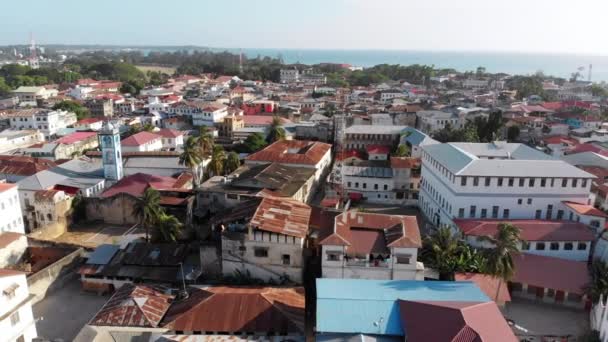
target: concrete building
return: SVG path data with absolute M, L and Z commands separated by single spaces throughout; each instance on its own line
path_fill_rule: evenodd
M 0 132 L 0 153 L 4 153 L 20 148 L 43 142 L 45 139 L 44 134 L 37 130 L 16 130 L 8 129 Z
M 2 293 L 0 296 L 0 329 L 3 341 L 30 342 L 34 341 L 37 337 L 36 324 L 33 314 L 32 307 L 32 300 L 34 296 L 29 293 L 28 286 L 25 273 L 17 271 L 5 269 L 0 269 L 0 289 Z
M 300 74 L 298 70 L 299 69 L 294 68 L 292 69 L 281 69 L 280 72 L 280 82 L 283 83 L 294 83 L 298 82 L 300 78 Z
M 10 232 L 23 234 L 25 233 L 24 224 L 22 217 L 21 205 L 19 199 L 18 188 L 16 184 L 0 183 L 0 233 L 6 232 Z
M 419 229 L 415 216 L 401 216 L 347 211 L 335 217 L 332 231 L 320 238 L 322 262 L 322 277 L 328 278 L 384 279 L 389 280 L 395 279 L 406 280 L 424 280 L 424 265 L 417 261 L 418 248 L 422 247 Z
M 51 97 L 57 96 L 58 92 L 56 89 L 48 89 L 44 87 L 21 86 L 13 91 L 12 90 L 13 95 L 17 96 L 21 105 L 37 106 L 37 102 L 40 100 L 45 100 Z
M 402 126 L 366 125 L 352 125 L 344 130 L 343 142 L 342 146 L 346 149 L 363 149 L 369 145 L 379 145 L 388 146 L 392 148 L 397 146 L 400 140 L 401 132 L 408 126 Z
M 74 113 L 59 110 L 57 111 L 35 108 L 37 109 L 30 109 L 18 110 L 7 112 L 6 116 L 10 118 L 10 125 L 12 129 L 21 130 L 29 130 L 36 129 L 43 133 L 46 139 L 56 136 L 57 132 L 62 129 L 75 124 L 77 120 Z
M 92 116 L 97 117 L 103 118 L 108 117 L 114 117 L 114 105 L 112 99 L 93 99 L 85 102 L 84 104 L 86 108 L 88 108 Z
M 192 114 L 192 121 L 194 126 L 213 126 L 222 122 L 225 117 L 228 116 L 228 107 L 221 105 L 207 105 L 201 109 L 200 113 L 198 112 Z
M 25 155 L 53 160 L 66 159 L 70 159 L 76 156 L 81 155 L 87 150 L 97 149 L 98 145 L 98 138 L 96 132 L 75 132 L 48 143 L 38 144 L 25 148 L 21 150 Z
M 35 193 L 33 203 L 34 211 L 32 225 L 30 230 L 33 232 L 39 231 L 44 232 L 46 236 L 58 236 L 66 232 L 71 220 L 72 203 L 73 197 L 68 195 L 63 191 L 57 190 L 40 190 Z
M 253 277 L 267 281 L 271 280 L 280 281 L 286 279 L 296 283 L 301 283 L 303 278 L 304 259 L 303 254 L 306 239 L 308 235 L 311 208 L 307 205 L 295 200 L 273 197 L 265 197 L 260 200 L 253 200 L 238 207 L 238 211 L 232 210 L 224 215 L 218 215 L 215 224 L 220 224 L 225 228 L 222 234 L 222 271 L 225 276 L 233 276 L 237 272 L 249 274 Z M 239 215 L 242 211 L 246 214 Z
M 100 131 L 103 125 L 103 120 L 99 118 L 86 118 L 78 121 L 74 124 L 74 128 L 79 131 Z
M 144 131 L 132 135 L 129 137 L 122 140 L 120 144 L 123 152 L 139 152 L 160 151 L 163 147 L 163 136 L 154 133 Z
M 567 202 L 572 202 L 588 208 L 591 183 L 594 176 L 563 161 L 554 159 L 543 153 L 521 144 L 501 142 L 491 143 L 457 143 L 437 144 L 424 146 L 423 150 L 419 206 L 424 214 L 437 226 L 453 226 L 454 218 L 529 219 L 553 219 L 561 220 L 569 218 Z
M 180 131 L 172 129 L 164 128 L 154 133 L 162 137 L 162 149 L 165 150 L 175 151 L 180 150 L 184 144 L 184 133 Z

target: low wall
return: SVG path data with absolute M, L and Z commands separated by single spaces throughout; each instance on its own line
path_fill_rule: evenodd
M 46 296 L 47 292 L 50 292 L 54 289 L 59 288 L 68 280 L 73 279 L 69 276 L 75 276 L 76 274 L 71 271 L 80 264 L 81 258 L 84 256 L 85 252 L 83 248 L 79 248 L 53 263 L 45 267 L 39 271 L 27 277 L 27 280 L 30 293 L 35 296 L 32 302 L 34 304 L 41 300 Z

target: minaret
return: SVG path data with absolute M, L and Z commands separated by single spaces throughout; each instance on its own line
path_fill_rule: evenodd
M 101 149 L 104 172 L 104 176 L 106 180 L 113 182 L 119 181 L 123 176 L 123 169 L 121 151 L 120 137 L 118 128 L 116 127 L 108 120 L 104 124 L 102 128 L 98 133 L 100 149 Z

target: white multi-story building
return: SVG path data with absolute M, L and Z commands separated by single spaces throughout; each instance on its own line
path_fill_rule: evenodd
M 291 69 L 281 69 L 280 72 L 280 82 L 283 83 L 295 83 L 299 81 L 300 75 L 299 71 L 295 68 Z
M 154 133 L 143 131 L 130 136 L 131 137 L 126 138 L 121 141 L 122 152 L 139 152 L 160 151 L 163 147 L 163 141 L 162 136 Z
M 210 105 L 203 108 L 200 113 L 193 113 L 192 116 L 194 126 L 213 126 L 218 123 L 222 122 L 224 118 L 228 115 L 228 107 L 221 105 Z
M 412 280 L 424 280 L 424 265 L 417 261 L 418 248 L 422 247 L 418 224 L 415 216 L 401 216 L 359 212 L 354 210 L 342 213 L 335 217 L 332 231 L 327 235 L 322 237 L 320 241 L 322 252 L 322 277 L 327 278 L 387 279 Z
M 58 92 L 57 89 L 48 89 L 44 87 L 22 86 L 12 92 L 13 94 L 19 98 L 20 105 L 24 105 L 37 106 L 37 101 L 47 99 L 51 97 L 57 96 Z
M 29 291 L 25 273 L 17 271 L 5 269 L 0 269 L 0 334 L 2 341 L 31 342 L 37 337 L 37 333 L 32 308 L 32 300 L 34 296 L 29 293 Z
M 427 145 L 423 149 L 419 205 L 424 214 L 437 226 L 444 225 L 453 226 L 453 218 L 531 219 L 569 219 L 571 209 L 569 204 L 573 203 L 587 206 L 590 202 L 590 187 L 594 176 L 563 161 L 553 159 L 549 156 L 525 145 L 501 142 L 491 143 L 454 143 Z
M 93 87 L 89 86 L 84 86 L 78 85 L 68 91 L 68 95 L 74 99 L 83 100 L 90 98 L 90 94 L 95 90 Z
M 45 141 L 44 140 L 44 135 L 40 131 L 36 130 L 9 130 L 11 129 L 0 132 L 0 153 L 4 153 L 15 149 L 25 147 Z
M 73 113 L 59 110 L 58 111 L 54 111 L 43 109 L 24 109 L 7 113 L 7 115 L 10 119 L 10 124 L 11 128 L 21 130 L 29 130 L 36 129 L 43 133 L 47 139 L 56 135 L 59 130 L 75 124 L 77 120 L 76 115 Z
M 6 183 L 0 183 L 0 234 L 4 232 L 11 232 L 24 234 L 25 232 L 22 216 L 22 214 L 17 185 Z

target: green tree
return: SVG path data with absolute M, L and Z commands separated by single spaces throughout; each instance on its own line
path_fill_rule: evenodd
M 405 144 L 400 144 L 397 148 L 394 154 L 395 156 L 400 157 L 409 157 L 411 153 L 410 148 Z
M 251 153 L 258 151 L 265 147 L 267 144 L 267 142 L 262 134 L 256 132 L 252 134 L 247 137 L 242 145 L 242 152 Z
M 90 113 L 88 109 L 81 104 L 77 102 L 69 100 L 65 100 L 55 104 L 53 107 L 54 110 L 62 110 L 75 113 L 79 121 L 80 120 L 89 117 Z
M 517 140 L 518 139 L 520 134 L 520 130 L 519 126 L 515 126 L 510 126 L 507 130 L 507 138 L 509 142 L 513 142 Z
M 151 225 L 156 224 L 161 213 L 160 200 L 160 195 L 158 191 L 151 187 L 148 187 L 144 192 L 141 198 L 137 199 L 132 212 L 133 216 L 136 217 L 144 228 L 146 233 L 146 241 L 149 242 L 150 240 L 149 230 Z
M 155 126 L 150 123 L 145 123 L 142 128 L 142 131 L 151 132 L 153 132 L 155 128 Z
M 209 164 L 209 168 L 210 172 L 214 175 L 222 175 L 224 170 L 224 164 L 226 160 L 226 155 L 224 150 L 220 145 L 214 146 L 211 160 Z
M 122 84 L 120 88 L 120 92 L 123 94 L 127 94 L 136 95 L 138 94 L 140 90 L 136 88 L 133 84 L 126 82 Z
M 590 274 L 590 283 L 585 287 L 585 291 L 593 303 L 599 302 L 600 296 L 607 300 L 608 292 L 608 264 L 602 261 L 597 260 L 591 265 Z
M 185 166 L 189 168 L 193 176 L 193 189 L 196 189 L 198 186 L 201 178 L 198 172 L 198 168 L 202 161 L 201 153 L 200 152 L 200 148 L 198 147 L 196 138 L 190 136 L 186 141 L 183 147 L 183 151 L 179 157 L 179 164 Z
M 71 205 L 71 212 L 72 220 L 75 222 L 79 222 L 84 219 L 86 218 L 86 209 L 83 197 L 79 192 L 73 199 Z
M 157 229 L 155 234 L 153 234 L 153 240 L 156 242 L 170 243 L 176 241 L 181 229 L 183 225 L 175 216 L 166 214 L 162 210 L 158 217 L 156 224 Z
M 608 97 L 608 91 L 605 87 L 598 84 L 593 84 L 591 87 L 591 91 L 593 96 L 597 97 L 601 97 L 603 98 Z
M 512 257 L 519 252 L 519 246 L 521 242 L 519 234 L 520 232 L 519 228 L 511 224 L 505 223 L 500 223 L 498 226 L 498 230 L 494 236 L 484 236 L 477 238 L 481 241 L 487 242 L 493 246 L 493 248 L 487 250 L 488 267 L 488 271 L 490 274 L 499 278 L 506 282 L 510 281 L 515 271 Z M 500 285 L 497 289 L 496 299 L 499 297 Z
M 210 157 L 214 149 L 214 140 L 212 135 L 207 126 L 200 126 L 199 129 L 199 134 L 197 139 L 197 143 L 200 150 L 200 154 L 203 159 L 206 159 Z
M 278 116 L 274 116 L 268 132 L 267 140 L 270 144 L 276 141 L 285 139 L 286 133 L 283 127 L 281 127 L 281 120 Z
M 454 269 L 455 260 L 458 256 L 461 250 L 461 246 L 459 242 L 459 238 L 447 227 L 443 227 L 437 229 L 423 240 L 423 247 L 421 252 L 421 256 L 426 264 L 435 269 L 439 272 L 440 280 L 453 280 L 454 276 L 455 268 Z
M 226 174 L 229 174 L 233 172 L 240 167 L 240 162 L 238 154 L 235 152 L 231 152 L 227 154 L 227 156 L 226 161 L 224 167 Z
M 10 94 L 11 92 L 11 88 L 6 82 L 4 77 L 0 77 L 0 97 L 4 97 Z

